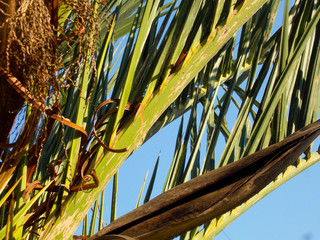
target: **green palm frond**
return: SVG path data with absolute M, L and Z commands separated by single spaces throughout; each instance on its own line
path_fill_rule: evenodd
M 176 142 L 175 152 L 163 188 L 163 192 L 197 179 L 201 175 L 238 165 L 238 161 L 280 142 L 294 132 L 318 120 L 320 104 L 319 33 L 320 6 L 313 0 L 297 0 L 290 9 L 290 1 L 285 1 L 282 27 L 274 31 L 274 21 L 281 1 L 254 0 L 230 0 L 226 1 L 198 0 L 191 1 L 133 0 L 91 1 L 61 0 L 55 9 L 57 1 L 48 4 L 42 0 L 10 1 L 0 12 L 0 16 L 4 23 L 0 28 L 0 51 L 5 57 L 0 62 L 0 91 L 6 94 L 0 100 L 4 122 L 11 130 L 0 130 L 1 163 L 0 176 L 1 202 L 5 202 L 14 188 L 15 196 L 11 202 L 21 211 L 1 208 L 1 235 L 45 239 L 69 239 L 84 218 L 83 235 L 93 236 L 97 228 L 102 230 L 105 186 L 113 178 L 111 222 L 116 222 L 118 169 L 131 154 L 160 130 L 177 119 L 181 120 Z M 211 239 L 240 214 L 285 181 L 320 159 L 311 147 L 305 146 L 295 157 L 275 176 L 246 198 L 211 216 L 194 224 L 183 223 L 180 229 L 169 234 L 184 233 L 180 239 Z M 46 33 L 38 44 L 25 49 L 24 45 L 32 31 Z M 159 163 L 158 157 L 142 207 L 149 202 Z M 31 6 L 36 6 L 39 23 L 33 20 L 31 25 L 17 23 L 30 21 Z M 30 199 L 24 204 L 22 197 L 27 186 L 33 186 Z M 220 141 L 225 145 L 220 154 L 217 150 Z M 295 162 L 303 151 L 306 159 Z M 17 2 L 16 11 L 10 11 L 13 2 Z M 19 123 L 13 119 L 20 116 L 24 119 Z M 165 231 L 156 236 L 168 237 Z M 143 187 L 137 205 L 141 202 Z M 94 203 L 93 211 L 86 215 Z M 28 220 L 21 220 L 27 214 Z

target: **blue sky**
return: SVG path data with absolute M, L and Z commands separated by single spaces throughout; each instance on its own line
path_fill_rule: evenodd
M 318 163 L 292 179 L 274 191 L 243 214 L 218 235 L 215 239 L 220 240 L 281 240 L 315 240 L 320 239 L 320 209 L 319 205 L 320 193 L 318 184 L 320 181 L 320 164 Z M 153 193 L 153 197 L 161 193 L 164 180 L 169 169 L 170 164 L 173 157 L 177 131 L 179 127 L 179 120 L 174 122 L 161 131 L 133 154 L 123 165 L 119 170 L 118 217 L 135 208 L 136 203 L 144 177 L 149 169 L 147 184 L 150 179 L 155 162 L 160 151 L 161 155 L 160 159 L 159 172 L 156 180 L 157 182 Z M 276 20 L 274 30 L 282 25 L 282 14 L 284 1 L 281 1 L 280 6 Z M 319 146 L 319 138 L 314 145 Z
M 320 209 L 319 205 L 320 193 L 319 189 L 320 175 L 320 164 L 317 163 L 278 188 L 255 205 L 232 223 L 214 239 L 221 240 L 293 240 L 315 240 L 320 239 Z M 149 169 L 147 184 L 150 179 L 153 168 L 159 152 L 161 149 L 159 172 L 156 180 L 157 182 L 152 196 L 155 196 L 161 192 L 164 179 L 168 171 L 174 152 L 175 136 L 179 126 L 179 121 L 175 121 L 160 132 L 134 153 L 121 167 L 119 171 L 118 210 L 117 215 L 118 217 L 134 209 L 144 178 Z M 111 183 L 108 187 L 108 193 L 106 199 L 106 210 L 110 205 L 110 189 Z M 106 214 L 106 221 L 108 217 Z

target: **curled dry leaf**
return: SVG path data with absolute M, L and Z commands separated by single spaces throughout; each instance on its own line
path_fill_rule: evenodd
M 37 180 L 31 183 L 27 183 L 26 188 L 23 194 L 23 199 L 26 204 L 27 199 L 29 198 L 30 194 L 33 190 L 33 189 L 41 183 L 39 182 L 41 181 Z

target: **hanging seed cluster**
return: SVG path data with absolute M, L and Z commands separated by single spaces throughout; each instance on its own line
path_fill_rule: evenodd
M 52 26 L 52 6 L 45 0 L 23 0 L 18 3 L 18 7 L 14 17 L 8 19 L 6 26 L 9 26 L 7 45 L 5 55 L 5 62 L 0 64 L 17 77 L 20 81 L 38 101 L 44 102 L 50 97 L 54 95 L 57 100 L 61 86 L 77 85 L 77 77 L 81 69 L 81 65 L 89 51 L 92 55 L 91 62 L 94 63 L 94 49 L 87 50 L 94 47 L 97 42 L 100 25 L 100 19 L 96 16 L 101 15 L 96 12 L 94 2 L 89 0 L 80 1 L 72 0 L 65 0 L 59 1 L 59 6 L 64 6 L 64 9 L 59 9 L 59 20 L 60 24 L 57 26 Z M 99 1 L 99 7 L 104 5 Z
M 76 0 L 59 0 L 59 15 L 53 11 L 53 2 L 46 0 L 16 0 L 16 9 L 12 15 L 6 19 L 6 22 L 0 25 L 0 31 L 6 32 L 6 37 L 5 41 L 0 40 L 1 44 L 5 44 L 4 56 L 0 59 L 0 66 L 16 77 L 35 99 L 33 100 L 52 106 L 60 97 L 60 91 L 72 85 L 78 87 L 78 83 L 86 56 L 90 53 L 91 70 L 91 74 L 95 74 L 94 50 L 99 36 L 101 17 L 105 16 L 94 7 L 99 5 L 99 10 L 105 9 L 106 3 L 87 0 L 80 1 Z M 57 25 L 53 25 L 53 18 L 59 19 Z M 56 14 L 59 16 L 52 16 Z
M 15 75 L 34 97 L 37 101 L 44 102 L 47 98 L 49 90 L 53 92 L 57 90 L 56 81 L 54 75 L 56 70 L 55 63 L 55 35 L 54 30 L 50 23 L 51 19 L 50 11 L 44 0 L 24 0 L 18 3 L 18 7 L 13 17 L 7 20 L 8 36 L 5 60 L 6 58 L 6 69 Z

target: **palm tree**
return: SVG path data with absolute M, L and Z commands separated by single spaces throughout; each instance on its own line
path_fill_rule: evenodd
M 316 1 L 296 1 L 289 11 L 289 1 L 285 2 L 282 27 L 272 34 L 272 27 L 280 1 L 252 0 L 210 1 L 205 0 L 193 1 L 135 0 L 89 1 L 63 0 L 59 1 L 26 0 L 4 2 L 0 16 L 3 24 L 0 29 L 1 54 L 5 56 L 0 63 L 2 123 L 6 128 L 0 132 L 2 153 L 0 174 L 1 198 L 1 238 L 69 239 L 84 218 L 83 238 L 88 235 L 93 239 L 108 238 L 167 239 L 182 233 L 181 239 L 211 239 L 240 214 L 278 186 L 319 160 L 320 156 L 309 146 L 320 133 L 318 117 L 319 111 L 319 33 L 320 6 Z M 113 178 L 117 183 L 117 170 L 132 153 L 161 129 L 181 117 L 175 154 L 163 189 L 165 193 L 149 202 L 152 180 L 144 205 L 116 221 L 94 235 L 96 220 L 99 214 L 98 230 L 102 229 L 102 204 L 98 200 L 108 182 Z M 221 156 L 215 155 L 218 138 L 226 140 Z M 89 232 L 87 232 L 87 212 L 94 205 Z M 235 122 L 230 126 L 229 114 L 238 110 Z M 222 198 L 209 207 L 202 204 L 216 197 Z M 204 159 L 200 159 L 200 142 L 206 146 Z M 115 221 L 115 203 L 112 207 L 111 219 Z M 183 122 L 186 117 L 188 122 L 183 135 Z M 116 183 L 112 197 L 116 199 Z M 303 152 L 306 157 L 298 159 Z M 189 216 L 184 209 L 190 209 Z M 170 225 L 161 225 L 165 221 Z

